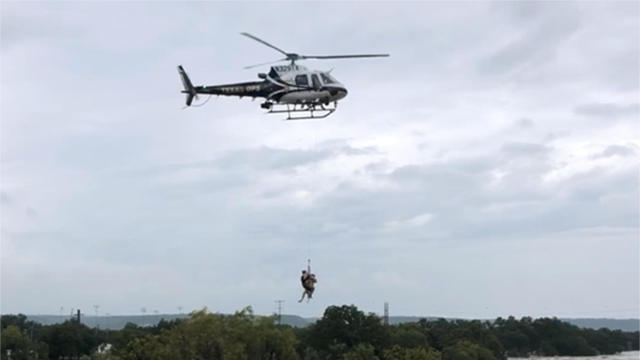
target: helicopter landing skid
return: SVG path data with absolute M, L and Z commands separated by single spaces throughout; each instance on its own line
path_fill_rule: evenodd
M 320 119 L 325 118 L 332 114 L 337 108 L 337 102 L 334 102 L 332 106 L 321 104 L 273 104 L 271 105 L 267 114 L 274 114 L 287 113 L 287 118 L 283 120 L 297 120 Z

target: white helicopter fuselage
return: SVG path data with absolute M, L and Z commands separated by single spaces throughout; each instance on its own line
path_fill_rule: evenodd
M 310 71 L 305 66 L 295 65 L 273 66 L 268 75 L 261 74 L 260 77 L 265 77 L 265 79 L 274 84 L 283 87 L 269 94 L 267 98 L 281 104 L 326 104 L 343 99 L 348 93 L 345 86 L 340 83 L 327 72 L 317 71 Z

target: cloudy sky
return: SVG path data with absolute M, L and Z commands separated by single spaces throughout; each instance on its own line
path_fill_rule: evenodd
M 329 304 L 354 304 L 364 310 L 380 313 L 387 300 L 392 315 L 488 317 L 502 316 L 639 317 L 639 222 L 640 6 L 638 2 L 326 3 L 166 3 L 2 2 L 1 21 L 1 312 L 58 314 L 78 307 L 91 314 L 96 303 L 102 314 L 134 314 L 146 311 L 174 312 L 208 307 L 211 311 L 232 312 L 250 304 L 259 315 L 273 313 L 276 299 L 285 299 L 284 313 L 318 317 Z M 305 54 L 390 53 L 391 58 L 305 62 L 306 67 L 328 70 L 350 90 L 336 112 L 325 120 L 287 122 L 260 109 L 258 100 L 215 97 L 203 107 L 186 109 L 175 65 L 182 64 L 197 85 L 257 80 L 259 69 L 245 70 L 241 67 L 282 57 L 276 52 L 238 34 L 246 30 L 288 51 Z M 298 278 L 309 257 L 319 280 L 316 296 L 309 304 L 297 304 L 301 291 Z

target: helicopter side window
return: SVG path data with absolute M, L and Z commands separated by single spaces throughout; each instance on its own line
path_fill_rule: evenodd
M 303 75 L 298 75 L 295 77 L 295 81 L 296 85 L 301 86 L 307 86 L 309 85 L 307 75 L 305 74 L 301 74 Z
M 317 75 L 316 74 L 312 74 L 312 80 L 314 89 L 318 89 L 321 88 L 321 84 Z
M 323 83 L 328 84 L 330 84 L 334 82 L 330 77 L 323 73 L 320 73 Z

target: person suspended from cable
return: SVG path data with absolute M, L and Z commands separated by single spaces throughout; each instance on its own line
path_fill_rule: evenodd
M 304 290 L 302 294 L 301 299 L 297 302 L 302 302 L 306 295 L 307 298 L 307 303 L 312 297 L 313 293 L 315 289 L 315 284 L 317 281 L 315 274 L 311 273 L 310 264 L 310 258 L 308 261 L 308 265 L 306 270 L 302 270 L 302 274 L 300 280 L 301 280 L 301 284 Z

